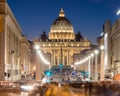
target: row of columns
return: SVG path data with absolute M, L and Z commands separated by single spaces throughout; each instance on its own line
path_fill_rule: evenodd
M 57 62 L 57 65 L 59 65 L 61 63 L 61 52 L 59 50 L 54 50 L 52 51 L 52 56 L 51 56 L 51 65 L 56 65 L 56 62 Z M 62 51 L 62 62 L 64 66 L 66 61 L 66 65 L 70 65 L 71 61 L 70 61 L 70 53 L 69 53 L 69 50 L 66 50 L 66 51 L 64 50 Z M 65 57 L 65 52 L 66 52 L 66 57 Z M 56 56 L 56 54 L 58 55 Z M 57 58 L 57 59 L 56 59 Z M 57 61 L 56 61 L 57 60 Z
M 88 70 L 89 76 L 87 77 L 94 79 L 96 82 L 98 79 L 98 65 L 97 54 L 95 57 L 95 65 L 93 67 L 94 59 L 94 58 L 89 57 L 88 64 Z M 94 69 L 94 67 L 95 67 L 95 68 Z
M 96 53 L 94 58 L 90 57 L 89 56 L 88 65 L 89 79 L 91 77 L 96 81 L 98 81 L 98 69 L 99 71 L 98 66 L 98 53 L 97 55 Z M 100 62 L 100 79 L 101 81 L 104 80 L 105 71 L 104 60 L 104 52 L 102 49 L 101 54 L 101 55 L 100 59 L 101 57 Z M 95 57 L 95 69 L 93 69 L 93 63 Z

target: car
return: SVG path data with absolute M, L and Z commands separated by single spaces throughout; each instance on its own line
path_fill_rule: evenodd
M 42 78 L 42 84 L 50 83 L 50 78 L 46 76 Z

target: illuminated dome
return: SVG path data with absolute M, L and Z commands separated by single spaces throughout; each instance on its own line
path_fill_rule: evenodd
M 49 35 L 49 39 L 56 40 L 74 40 L 75 38 L 73 27 L 71 23 L 68 19 L 66 19 L 63 9 L 62 8 L 59 14 L 59 17 L 54 21 L 50 29 Z

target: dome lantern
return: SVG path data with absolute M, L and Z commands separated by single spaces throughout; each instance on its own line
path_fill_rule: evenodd
M 59 17 L 65 17 L 65 15 L 63 9 L 61 8 L 59 15 Z

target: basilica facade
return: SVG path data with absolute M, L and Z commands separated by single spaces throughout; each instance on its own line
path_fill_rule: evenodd
M 40 38 L 36 39 L 33 41 L 35 45 L 39 45 L 40 47 L 40 49 L 44 54 L 45 57 L 45 54 L 49 54 L 50 58 L 49 57 L 48 62 L 50 62 L 50 66 L 52 67 L 53 66 L 57 66 L 61 63 L 65 66 L 70 66 L 75 65 L 73 64 L 81 59 L 78 55 L 77 58 L 76 59 L 76 54 L 79 55 L 80 54 L 82 50 L 87 49 L 91 49 L 91 42 L 86 38 L 81 35 L 80 32 L 76 33 L 75 34 L 74 29 L 71 22 L 65 17 L 65 13 L 64 13 L 63 9 L 61 9 L 58 17 L 52 24 L 50 28 L 49 34 L 47 35 L 44 31 Z

